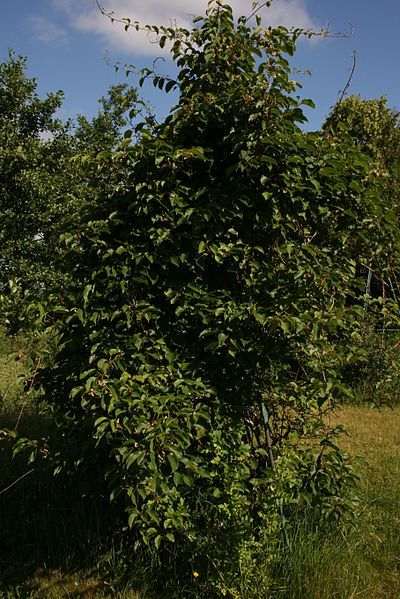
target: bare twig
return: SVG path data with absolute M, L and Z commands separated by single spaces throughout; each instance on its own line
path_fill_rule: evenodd
M 0 495 L 4 494 L 6 492 L 15 486 L 19 482 L 33 472 L 34 472 L 35 469 L 33 467 L 32 469 L 28 471 L 19 477 L 5 488 L 0 491 Z
M 352 79 L 353 78 L 356 66 L 356 52 L 357 51 L 353 50 L 352 57 L 352 65 L 351 67 L 349 76 L 345 86 L 342 91 L 339 99 L 337 103 L 338 105 L 342 102 L 347 91 L 350 86 Z

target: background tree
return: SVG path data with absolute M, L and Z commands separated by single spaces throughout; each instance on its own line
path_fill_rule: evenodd
M 377 196 L 382 194 L 388 210 L 399 219 L 400 215 L 400 113 L 387 105 L 387 98 L 383 96 L 379 99 L 362 99 L 358 94 L 344 99 L 336 104 L 327 118 L 323 126 L 324 131 L 337 137 L 349 135 L 360 150 L 373 161 L 380 190 Z
M 334 106 L 323 127 L 324 133 L 339 140 L 349 136 L 359 149 L 371 162 L 376 188 L 370 209 L 375 219 L 383 223 L 384 236 L 380 236 L 380 227 L 375 228 L 380 241 L 382 249 L 379 256 L 372 254 L 366 262 L 358 259 L 358 268 L 365 280 L 365 288 L 368 294 L 377 301 L 384 302 L 390 299 L 400 308 L 400 238 L 398 233 L 400 218 L 400 113 L 388 106 L 386 98 L 364 100 L 357 96 L 350 96 Z M 387 332 L 390 327 L 384 318 L 374 314 L 374 305 L 368 305 L 367 301 L 365 305 L 368 310 L 364 317 L 364 330 L 363 341 L 360 347 L 360 363 L 357 368 L 350 368 L 351 384 L 356 387 L 361 397 L 368 401 L 387 402 L 397 402 L 399 395 L 398 391 L 400 382 L 398 339 L 395 331 Z
M 1 165 L 1 226 L 0 233 L 2 273 L 1 284 L 4 289 L 8 279 L 19 276 L 26 270 L 31 281 L 41 280 L 40 266 L 43 261 L 40 256 L 46 245 L 40 241 L 49 234 L 47 226 L 52 224 L 46 220 L 45 206 L 49 203 L 48 193 L 52 191 L 48 180 L 54 170 L 54 151 L 58 148 L 59 142 L 66 134 L 65 127 L 53 117 L 55 112 L 60 106 L 62 101 L 62 93 L 50 94 L 42 101 L 35 92 L 36 84 L 35 79 L 28 79 L 25 74 L 26 60 L 10 53 L 9 60 L 0 65 L 0 113 Z M 44 136 L 49 136 L 50 141 L 45 141 Z M 36 272 L 34 267 L 34 263 L 38 264 Z M 41 266 L 46 269 L 45 263 Z
M 379 99 L 363 99 L 358 95 L 350 96 L 339 102 L 334 106 L 323 125 L 323 129 L 337 134 L 342 130 L 348 131 L 360 149 L 374 160 L 380 168 L 385 170 L 392 174 L 396 171 L 399 161 L 400 143 L 399 112 L 387 106 L 387 98 L 383 96 Z
M 62 249 L 59 243 L 60 234 L 77 225 L 80 211 L 88 203 L 95 203 L 100 191 L 102 180 L 109 180 L 112 172 L 99 177 L 100 161 L 93 161 L 99 152 L 107 153 L 115 149 L 122 138 L 122 133 L 128 122 L 127 112 L 133 107 L 137 93 L 126 85 L 111 86 L 108 98 L 102 98 L 98 115 L 91 120 L 79 115 L 75 126 L 72 121 L 64 123 L 55 116 L 62 103 L 63 93 L 49 94 L 42 100 L 36 92 L 36 80 L 26 76 L 26 59 L 10 53 L 8 59 L 0 64 L 0 176 L 1 180 L 0 203 L 0 292 L 3 296 L 3 318 L 12 319 L 15 327 L 27 292 L 31 301 L 42 297 L 52 285 L 61 286 L 66 275 L 61 273 Z

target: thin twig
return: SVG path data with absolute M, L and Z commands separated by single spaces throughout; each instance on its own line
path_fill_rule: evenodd
M 138 20 L 131 22 L 131 20 L 127 18 L 121 18 L 117 17 L 113 11 L 109 12 L 100 4 L 99 0 L 94 0 L 101 14 L 109 19 L 112 23 L 116 22 L 117 23 L 123 24 L 126 30 L 129 28 L 133 28 L 138 31 L 140 30 L 143 31 L 151 32 L 151 26 L 140 26 Z
M 6 492 L 16 485 L 19 482 L 34 471 L 35 470 L 33 467 L 32 469 L 28 471 L 19 477 L 13 482 L 5 488 L 0 491 L 0 495 L 4 494 Z
M 99 0 L 94 0 L 97 7 L 101 14 L 107 18 L 113 23 L 119 23 L 124 25 L 125 30 L 132 28 L 138 31 L 146 31 L 149 33 L 153 32 L 153 26 L 147 25 L 144 26 L 140 24 L 138 20 L 133 21 L 129 18 L 120 18 L 112 11 L 108 11 L 101 5 Z M 341 38 L 346 38 L 353 35 L 353 30 L 348 34 L 340 32 L 330 32 L 326 29 L 322 29 L 319 31 L 301 29 L 292 27 L 288 32 L 294 35 L 304 35 L 307 37 L 314 37 L 318 36 L 326 38 L 328 37 Z M 264 7 L 271 5 L 271 0 L 262 3 L 258 6 L 255 9 L 246 19 L 246 23 Z M 176 33 L 186 31 L 175 25 L 174 30 L 175 28 Z
M 329 22 L 326 27 L 321 29 L 318 31 L 311 29 L 306 30 L 294 28 L 294 27 L 289 30 L 292 32 L 297 32 L 301 35 L 305 35 L 310 38 L 313 37 L 318 36 L 326 38 L 348 38 L 353 36 L 355 30 L 354 26 L 350 23 L 350 33 L 338 32 L 330 32 L 329 27 Z
M 338 106 L 341 102 L 342 102 L 347 91 L 350 86 L 355 70 L 356 64 L 356 52 L 357 51 L 353 50 L 352 57 L 352 65 L 348 79 L 346 84 L 342 91 L 339 99 L 337 103 Z
M 254 11 L 247 17 L 245 22 L 247 23 L 250 19 L 258 13 L 262 8 L 266 6 L 270 7 L 272 3 L 272 0 L 268 0 L 258 5 L 257 5 Z

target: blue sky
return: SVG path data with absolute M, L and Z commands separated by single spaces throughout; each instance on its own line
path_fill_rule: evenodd
M 145 35 L 131 31 L 127 33 L 117 24 L 113 25 L 99 13 L 94 0 L 14 0 L 4 2 L 1 9 L 0 26 L 0 59 L 5 60 L 9 47 L 28 58 L 28 74 L 37 77 L 40 94 L 61 89 L 65 91 L 65 100 L 60 116 L 66 118 L 81 113 L 90 117 L 98 111 L 97 99 L 106 93 L 109 84 L 126 80 L 122 74 L 116 74 L 104 59 L 107 52 L 109 61 L 151 66 L 154 57 L 160 55 L 159 47 L 149 42 Z M 310 129 L 318 128 L 346 83 L 352 63 L 352 52 L 356 51 L 356 70 L 348 93 L 358 93 L 365 98 L 387 95 L 389 105 L 400 110 L 399 44 L 400 0 L 292 0 L 274 0 L 272 7 L 265 11 L 265 23 L 318 29 L 327 25 L 332 32 L 354 33 L 348 37 L 300 42 L 292 65 L 299 69 L 311 69 L 312 76 L 301 77 L 303 85 L 302 95 L 313 99 L 317 106 L 316 110 L 307 112 Z M 206 8 L 207 0 L 102 0 L 103 7 L 114 11 L 116 15 L 151 24 L 190 23 L 190 14 L 201 14 Z M 148 87 L 147 96 L 160 116 L 164 115 L 174 98 Z M 247 14 L 251 8 L 252 0 L 231 0 L 238 14 Z M 168 60 L 162 67 L 168 73 Z M 135 85 L 135 79 L 131 77 L 130 84 Z

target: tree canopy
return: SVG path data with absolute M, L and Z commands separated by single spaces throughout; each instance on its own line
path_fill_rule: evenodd
M 343 135 L 349 135 L 362 153 L 369 157 L 373 162 L 380 190 L 376 195 L 381 197 L 385 205 L 380 204 L 383 210 L 387 210 L 399 220 L 400 214 L 400 113 L 388 106 L 386 96 L 379 99 L 363 99 L 359 96 L 350 96 L 334 106 L 323 126 L 323 130 L 330 133 L 339 138 Z M 391 237 L 387 243 L 388 247 L 398 244 Z M 378 197 L 374 197 L 374 202 L 378 201 Z M 399 235 L 395 234 L 396 240 Z
M 60 234 L 77 225 L 79 213 L 87 203 L 95 203 L 102 183 L 99 174 L 99 162 L 93 163 L 99 152 L 111 152 L 122 138 L 122 130 L 128 124 L 127 111 L 137 94 L 125 84 L 111 87 L 107 98 L 102 98 L 99 114 L 90 121 L 85 117 L 78 115 L 76 125 L 72 122 L 63 123 L 55 114 L 62 104 L 63 92 L 50 93 L 43 100 L 37 93 L 37 81 L 26 74 L 27 60 L 20 56 L 16 56 L 10 51 L 8 59 L 0 64 L 0 171 L 1 181 L 0 204 L 0 292 L 3 296 L 3 309 L 16 325 L 24 302 L 23 298 L 25 291 L 32 301 L 44 296 L 52 286 L 60 286 L 66 275 L 62 271 L 62 248 L 59 242 Z
M 61 418 L 63 434 L 76 441 L 60 454 L 61 463 L 74 467 L 100 457 L 113 498 L 124 496 L 129 525 L 139 531 L 145 541 L 155 540 L 157 546 L 179 534 L 193 539 L 202 529 L 205 516 L 198 498 L 208 498 L 217 520 L 236 495 L 247 507 L 274 499 L 270 480 L 263 405 L 267 407 L 277 461 L 296 446 L 298 460 L 292 455 L 292 477 L 305 477 L 286 500 L 297 501 L 300 487 L 316 498 L 320 473 L 333 457 L 325 450 L 331 434 L 322 424 L 321 413 L 341 392 L 340 367 L 359 350 L 351 335 L 357 331 L 360 306 L 347 300 L 360 296 L 363 283 L 358 279 L 354 251 L 361 258 L 376 250 L 377 235 L 371 226 L 369 164 L 349 139 L 338 142 L 320 134 L 304 133 L 297 124 L 305 121 L 287 60 L 295 50 L 296 32 L 250 25 L 246 17 L 235 21 L 230 6 L 212 1 L 206 14 L 191 31 L 154 27 L 163 46 L 168 38 L 178 70 L 177 80 L 154 78 L 158 88 L 179 88 L 179 101 L 165 121 L 151 128 L 142 123 L 137 126 L 139 141 L 125 150 L 127 193 L 106 194 L 76 234 L 67 238 L 73 284 L 53 312 L 60 341 L 54 364 L 42 377 L 46 395 Z M 335 516 L 339 481 L 332 478 L 320 509 Z M 346 348 L 336 346 L 337 338 L 346 338 Z M 310 447 L 306 440 L 310 436 L 320 441 Z

